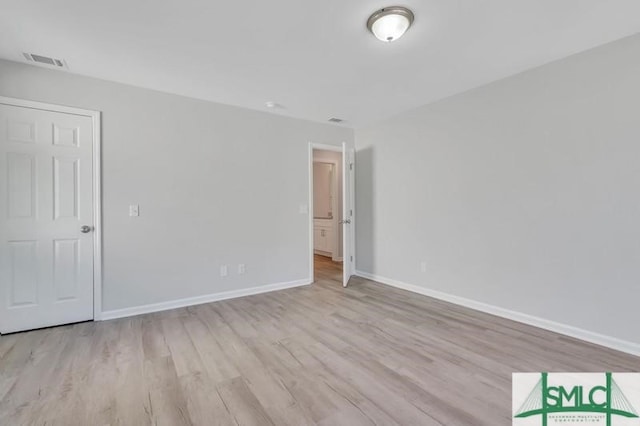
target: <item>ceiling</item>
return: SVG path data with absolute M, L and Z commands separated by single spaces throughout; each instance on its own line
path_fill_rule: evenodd
M 366 20 L 373 10 L 396 3 L 378 0 L 232 0 L 120 0 L 98 1 L 76 0 L 3 0 L 0 4 L 0 57 L 25 63 L 22 51 L 66 59 L 70 72 L 187 96 L 322 122 L 333 116 L 347 120 L 343 125 L 359 127 L 400 112 L 635 33 L 640 31 L 640 1 L 631 0 L 407 0 L 399 3 L 415 11 L 415 23 L 404 37 L 388 45 L 377 40 L 366 30 Z M 284 108 L 267 110 L 266 101 L 276 102 Z

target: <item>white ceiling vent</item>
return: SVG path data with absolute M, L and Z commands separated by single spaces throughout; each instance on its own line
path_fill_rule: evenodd
M 340 123 L 344 122 L 344 120 L 339 118 L 334 118 L 336 117 L 328 119 L 329 122 L 336 123 Z
M 51 66 L 58 68 L 67 68 L 65 61 L 62 59 L 58 59 L 30 53 L 22 53 L 28 61 L 34 62 Z

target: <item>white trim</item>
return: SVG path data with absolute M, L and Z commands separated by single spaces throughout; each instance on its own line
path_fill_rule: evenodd
M 337 257 L 332 257 L 332 261 L 337 262 L 343 262 L 343 257 L 341 256 Z
M 355 274 L 361 277 L 394 287 L 426 296 L 500 317 L 554 332 L 613 349 L 640 357 L 640 344 L 593 332 L 568 325 L 499 307 L 481 302 L 430 289 L 413 284 L 409 284 L 389 278 L 356 270 Z
M 102 219 L 101 170 L 101 116 L 100 112 L 93 112 L 92 116 L 93 134 L 94 142 L 93 147 L 94 155 L 93 153 L 94 203 L 94 268 L 94 272 L 93 276 L 94 280 L 94 320 L 100 320 L 102 316 Z
M 338 152 L 342 153 L 342 147 L 340 146 L 316 143 L 310 141 L 308 144 L 308 201 L 308 231 L 309 243 L 308 247 L 309 261 L 309 282 L 315 282 L 314 269 L 314 219 L 313 196 L 313 151 L 314 149 Z
M 313 143 L 309 141 L 308 150 L 308 193 L 308 250 L 309 270 L 308 274 L 309 280 L 312 284 L 315 280 L 314 269 L 314 225 L 313 184 Z
M 82 109 L 78 108 L 54 104 L 45 103 L 36 101 L 15 98 L 0 96 L 0 104 L 3 104 L 21 107 L 64 113 L 92 117 L 96 114 L 100 115 L 98 111 Z
M 102 313 L 101 320 L 107 320 L 126 317 L 186 307 L 230 299 L 270 292 L 308 285 L 312 283 L 307 279 L 303 279 L 294 281 L 279 283 L 217 293 L 175 300 L 121 309 L 106 311 Z
M 338 145 L 334 145 L 324 144 L 309 142 L 310 146 L 314 149 L 320 150 L 331 151 L 342 153 L 342 147 Z
M 100 320 L 102 312 L 102 235 L 101 202 L 102 198 L 101 193 L 101 114 L 99 111 L 89 110 L 66 106 L 51 104 L 29 100 L 0 96 L 0 104 L 22 107 L 89 117 L 92 119 L 93 135 L 93 205 L 94 215 L 93 222 L 94 233 L 93 272 L 93 316 L 94 320 Z

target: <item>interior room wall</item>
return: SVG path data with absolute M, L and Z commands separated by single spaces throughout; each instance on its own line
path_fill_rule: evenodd
M 337 226 L 339 221 L 343 219 L 343 203 L 342 178 L 343 174 L 342 165 L 342 152 L 323 150 L 313 150 L 313 162 L 328 162 L 334 164 L 338 189 L 336 194 L 337 198 L 337 210 L 334 214 L 337 230 L 338 248 L 336 258 L 343 258 L 343 230 L 341 225 Z
M 103 309 L 108 311 L 272 284 L 302 281 L 309 277 L 308 244 L 308 215 L 299 213 L 308 202 L 308 142 L 341 145 L 343 141 L 353 147 L 353 132 L 349 129 L 212 103 L 31 66 L 0 60 L 0 95 L 102 111 L 103 225 Z M 128 217 L 129 204 L 140 204 L 140 217 Z M 220 277 L 220 265 L 228 265 L 228 277 Z M 241 263 L 246 265 L 246 273 L 239 275 L 237 267 Z
M 411 111 L 356 131 L 357 269 L 365 273 L 495 306 L 630 342 L 640 343 L 638 320 L 640 288 L 640 36 L 633 36 Z
M 334 192 L 335 178 L 335 165 L 331 163 L 318 162 L 314 162 L 313 166 L 314 177 L 313 182 L 314 200 L 313 204 L 314 214 L 314 218 L 332 218 L 335 213 L 335 209 L 333 205 L 335 196 Z

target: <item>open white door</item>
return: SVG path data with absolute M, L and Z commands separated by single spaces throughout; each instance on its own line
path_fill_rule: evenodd
M 342 150 L 342 157 L 343 177 L 342 182 L 343 188 L 343 218 L 342 222 L 343 230 L 343 286 L 346 287 L 353 273 L 354 267 L 355 252 L 354 247 L 355 237 L 354 218 L 355 220 L 354 212 L 355 188 L 354 183 L 355 161 L 355 154 L 353 149 L 347 149 L 346 143 L 343 143 Z

